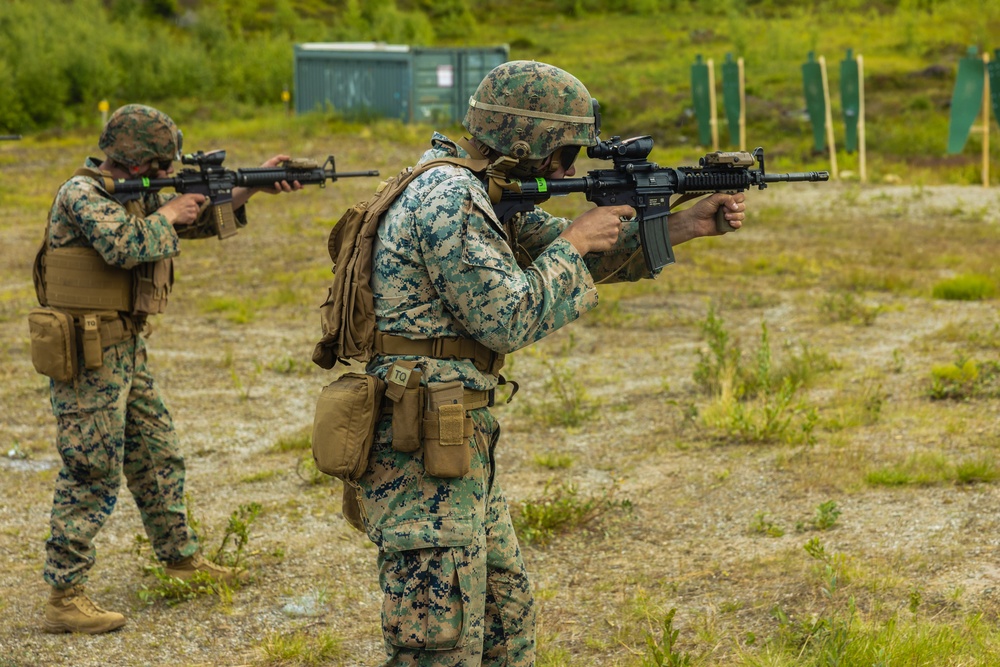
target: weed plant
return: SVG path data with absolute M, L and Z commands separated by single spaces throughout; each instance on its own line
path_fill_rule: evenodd
M 814 518 L 811 526 L 817 530 L 823 531 L 833 527 L 842 513 L 842 511 L 832 499 L 819 505 L 816 509 Z
M 849 292 L 843 292 L 838 294 L 824 297 L 820 303 L 820 311 L 828 321 L 846 323 L 872 327 L 877 316 L 883 309 L 879 306 L 869 306 L 860 301 L 855 295 Z
M 785 533 L 785 529 L 770 519 L 765 511 L 759 511 L 755 513 L 749 527 L 749 532 L 752 534 L 770 537 L 782 537 Z
M 240 506 L 231 513 L 225 530 L 219 546 L 212 557 L 213 562 L 233 568 L 238 568 L 241 564 L 245 549 L 250 537 L 251 527 L 262 511 L 262 507 L 257 501 Z
M 260 667 L 284 667 L 290 665 L 305 667 L 336 665 L 344 664 L 345 655 L 343 638 L 325 631 L 312 635 L 306 630 L 296 630 L 288 633 L 273 632 L 267 635 L 257 647 L 260 658 Z
M 299 478 L 308 485 L 312 486 L 333 484 L 337 479 L 319 470 L 310 451 L 303 454 L 298 460 L 296 467 L 296 473 Z
M 524 403 L 523 409 L 528 416 L 550 426 L 577 427 L 597 414 L 598 406 L 593 404 L 583 381 L 572 367 L 564 361 L 542 357 L 541 361 L 547 372 L 543 387 L 543 395 L 537 400 Z
M 676 645 L 680 632 L 672 626 L 676 610 L 672 608 L 664 616 L 661 623 L 661 630 L 658 637 L 652 633 L 646 633 L 646 652 L 641 663 L 642 667 L 690 667 L 692 660 L 691 655 L 676 650 Z
M 615 486 L 609 487 L 599 494 L 585 497 L 581 496 L 577 486 L 571 483 L 561 483 L 554 485 L 550 480 L 546 485 L 541 498 L 522 500 L 517 506 L 512 518 L 515 529 L 520 541 L 526 544 L 544 545 L 551 541 L 557 534 L 590 526 L 609 510 L 618 509 L 627 513 L 631 511 L 631 502 L 626 499 L 618 500 L 614 498 Z
M 927 395 L 933 400 L 968 400 L 991 397 L 1000 395 L 1000 363 L 993 361 L 978 362 L 959 353 L 955 361 L 948 364 L 934 365 L 931 370 L 931 382 Z
M 779 442 L 814 443 L 813 431 L 819 418 L 817 412 L 797 399 L 797 392 L 819 371 L 837 367 L 835 363 L 807 348 L 800 354 L 793 353 L 787 365 L 774 368 L 767 325 L 762 321 L 760 341 L 756 351 L 749 359 L 732 339 L 712 305 L 702 326 L 707 346 L 698 353 L 699 359 L 694 372 L 694 380 L 714 401 L 702 413 L 707 424 L 723 430 L 728 436 L 747 443 Z
M 232 602 L 233 588 L 203 572 L 196 572 L 188 581 L 169 576 L 151 551 L 148 539 L 137 534 L 134 539 L 136 556 L 141 556 L 146 552 L 148 562 L 143 567 L 144 572 L 154 578 L 155 582 L 151 587 L 143 584 L 137 595 L 146 605 L 161 600 L 170 605 L 188 601 L 201 596 L 216 595 L 225 605 Z M 246 547 L 249 541 L 252 526 L 263 509 L 258 503 L 253 502 L 246 505 L 241 505 L 231 513 L 218 547 L 210 557 L 211 561 L 234 569 L 240 567 Z M 193 503 L 190 496 L 186 496 L 188 511 L 188 524 L 204 543 L 208 537 L 201 533 L 202 524 L 192 516 Z

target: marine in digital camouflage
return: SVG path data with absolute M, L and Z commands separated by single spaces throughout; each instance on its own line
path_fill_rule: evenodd
M 148 193 L 127 208 L 118 202 L 95 180 L 87 176 L 73 176 L 61 187 L 51 208 L 48 245 L 50 249 L 65 247 L 92 247 L 112 266 L 129 269 L 140 263 L 155 261 L 178 255 L 180 251 L 179 239 L 208 238 L 216 235 L 215 224 L 210 210 L 206 209 L 196 222 L 177 231 L 157 210 L 178 195 L 174 193 Z M 238 226 L 245 226 L 247 222 L 245 208 L 241 207 L 235 211 Z M 88 158 L 83 166 L 97 171 L 101 163 L 97 158 Z
M 57 421 L 57 443 L 63 464 L 56 483 L 51 520 L 51 534 L 46 544 L 45 582 L 62 590 L 85 582 L 95 558 L 93 540 L 115 507 L 122 472 L 139 509 L 145 529 L 158 558 L 171 564 L 198 551 L 197 538 L 187 525 L 184 498 L 184 466 L 172 420 L 147 369 L 145 343 L 140 335 L 104 348 L 102 368 L 86 370 L 80 349 L 80 373 L 74 382 L 51 381 L 51 406 Z M 48 248 L 92 247 L 108 264 L 126 269 L 179 254 L 179 238 L 206 238 L 216 235 L 209 210 L 179 234 L 158 210 L 177 194 L 149 194 L 125 207 L 116 201 L 92 177 L 75 175 L 60 188 L 51 209 L 48 236 Z M 89 157 L 84 166 L 97 170 L 101 161 Z M 247 224 L 243 207 L 236 212 L 239 225 Z
M 446 480 L 425 474 L 421 452 L 403 454 L 392 449 L 391 419 L 384 417 L 380 423 L 369 468 L 359 481 L 369 537 L 379 548 L 380 581 L 385 597 L 382 618 L 388 658 L 384 665 L 454 666 L 459 665 L 529 666 L 534 664 L 535 609 L 531 590 L 502 489 L 495 477 L 494 447 L 500 430 L 488 408 L 472 410 L 476 434 L 467 444 L 472 450 L 472 470 L 464 477 Z M 571 322 L 598 304 L 595 282 L 614 275 L 615 280 L 636 280 L 646 275 L 641 261 L 629 263 L 639 249 L 636 223 L 627 223 L 618 245 L 610 251 L 582 257 L 572 244 L 558 236 L 572 222 L 538 209 L 515 220 L 516 239 L 511 240 L 496 217 L 483 184 L 467 169 L 445 164 L 420 174 L 384 215 L 374 246 L 372 282 L 378 330 L 414 338 L 471 337 L 498 352 L 511 352 L 540 339 Z M 476 369 L 471 361 L 376 355 L 367 370 L 383 378 L 394 359 L 419 360 L 427 383 L 460 380 L 468 389 L 494 390 L 499 378 Z M 421 162 L 447 156 L 467 157 L 465 150 L 437 132 Z M 517 245 L 531 258 L 530 266 L 518 267 L 511 245 Z M 635 263 L 635 271 L 618 271 Z
M 618 244 L 609 251 L 581 256 L 572 244 L 559 236 L 572 220 L 551 215 L 540 208 L 515 220 L 516 244 L 533 260 L 529 267 L 519 268 L 504 228 L 498 220 L 482 183 L 467 169 L 448 165 L 430 169 L 416 178 L 385 214 L 374 243 L 372 281 L 377 328 L 382 331 L 414 338 L 472 337 L 496 352 L 509 353 L 541 339 L 597 306 L 596 282 L 613 276 L 614 280 L 637 280 L 645 275 L 641 262 L 628 262 L 640 251 L 637 222 L 626 222 Z M 426 382 L 460 380 L 470 389 L 495 389 L 498 377 L 478 371 L 469 361 L 420 358 Z M 445 156 L 467 157 L 468 153 L 440 133 L 433 134 L 432 148 L 421 157 L 421 162 Z M 395 357 L 376 357 L 369 368 L 381 377 Z M 628 271 L 618 271 L 627 264 Z

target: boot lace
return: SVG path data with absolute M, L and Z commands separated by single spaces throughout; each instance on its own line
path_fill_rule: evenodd
M 68 592 L 65 599 L 67 604 L 74 604 L 80 612 L 88 616 L 95 616 L 107 613 L 107 611 L 100 607 L 89 598 L 80 587 L 75 587 Z

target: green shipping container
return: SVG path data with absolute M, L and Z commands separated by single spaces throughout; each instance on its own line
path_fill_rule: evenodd
M 509 49 L 506 45 L 480 48 L 428 48 L 372 43 L 310 43 L 295 45 L 295 110 L 300 113 L 330 108 L 350 119 L 381 117 L 404 121 L 448 124 L 460 122 L 464 116 L 469 98 L 489 71 L 508 60 Z

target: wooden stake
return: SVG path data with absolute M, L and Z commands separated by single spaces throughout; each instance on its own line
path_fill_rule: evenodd
M 827 140 L 830 156 L 831 170 L 831 177 L 835 180 L 839 179 L 834 141 L 832 118 L 832 114 L 825 60 L 825 57 L 821 56 L 818 59 L 820 66 L 825 105 L 825 124 L 827 136 Z
M 982 170 L 983 188 L 989 188 L 989 151 L 990 125 L 990 83 L 988 65 L 990 58 L 989 53 L 986 52 L 982 55 L 984 66 L 983 120 L 982 165 Z
M 864 78 L 863 57 L 859 54 L 857 58 L 859 78 L 859 114 L 858 125 L 859 147 L 859 170 L 861 183 L 866 183 L 867 179 L 866 166 L 865 102 L 864 91 L 865 91 Z
M 713 61 L 710 57 L 707 61 L 708 73 L 708 83 L 710 103 L 710 122 L 712 145 L 712 151 L 719 151 L 718 126 L 716 106 L 717 104 L 716 99 L 714 73 L 714 65 Z
M 739 123 L 739 138 L 738 143 L 740 151 L 746 151 L 746 105 L 745 90 L 744 67 L 744 59 L 741 57 L 737 59 L 738 69 L 740 106 Z

